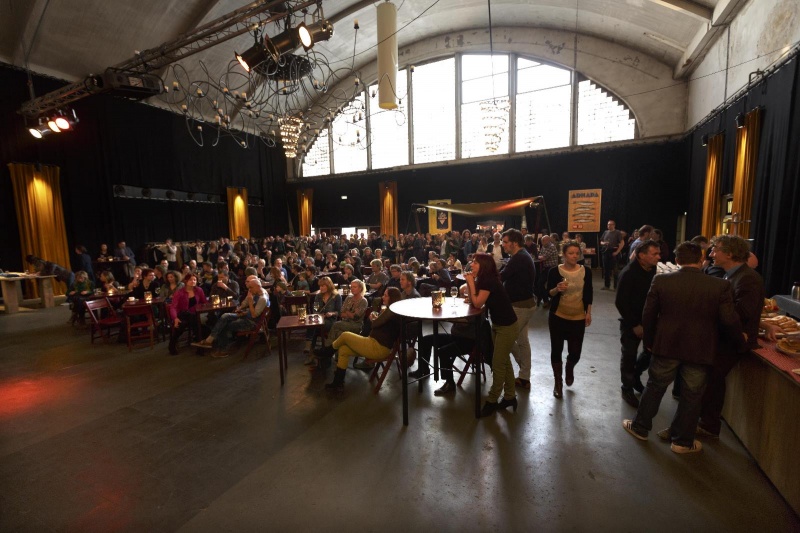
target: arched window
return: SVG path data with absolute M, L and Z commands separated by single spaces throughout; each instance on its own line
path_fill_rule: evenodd
M 302 172 L 304 176 L 360 171 L 512 153 L 518 153 L 580 145 L 634 139 L 636 134 L 636 123 L 632 112 L 620 99 L 599 85 L 568 69 L 511 54 L 460 54 L 417 66 L 411 74 L 406 70 L 399 70 L 397 78 L 398 109 L 390 111 L 379 109 L 376 84 L 342 108 L 327 130 L 322 131 L 303 159 Z

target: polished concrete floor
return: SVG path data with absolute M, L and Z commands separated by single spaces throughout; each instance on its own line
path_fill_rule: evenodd
M 595 292 L 594 323 L 588 330 L 575 384 L 560 401 L 553 398 L 545 311 L 539 310 L 533 320 L 533 390 L 519 392 L 519 410 L 480 420 L 473 418 L 471 381 L 452 398 L 435 398 L 433 381 L 425 382 L 422 394 L 411 388 L 410 426 L 402 427 L 401 388 L 394 369 L 378 395 L 373 395 L 364 372 L 349 370 L 345 394 L 329 395 L 322 388 L 329 376 L 311 375 L 302 364 L 301 341 L 293 342 L 287 384 L 280 387 L 277 355 L 241 360 L 243 349 L 228 359 L 201 357 L 185 347 L 178 357 L 168 357 L 165 343 L 128 352 L 126 345 L 90 343 L 88 335 L 67 325 L 67 307 L 0 316 L 0 531 L 410 531 L 557 531 L 799 531 L 800 522 L 726 426 L 719 441 L 705 442 L 703 453 L 678 457 L 653 434 L 648 442 L 636 441 L 621 428 L 621 420 L 635 414 L 619 397 L 617 321 L 612 292 Z M 654 427 L 666 428 L 677 404 L 667 395 Z

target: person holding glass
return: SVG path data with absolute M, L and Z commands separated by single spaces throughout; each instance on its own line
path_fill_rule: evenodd
M 355 278 L 350 283 L 349 287 L 350 293 L 345 299 L 341 307 L 339 314 L 341 320 L 334 322 L 324 342 L 325 346 L 316 354 L 317 360 L 321 367 L 328 367 L 334 352 L 332 346 L 334 341 L 344 332 L 350 332 L 358 334 L 362 330 L 364 317 L 368 307 L 368 302 L 364 295 L 366 291 L 364 282 Z
M 324 320 L 322 330 L 324 335 L 328 334 L 336 321 L 342 308 L 342 299 L 330 278 L 328 276 L 319 278 L 319 292 L 316 296 L 313 303 L 313 310 L 315 314 L 321 314 Z M 306 339 L 304 353 L 308 353 L 304 364 L 311 365 L 316 363 L 316 358 L 313 353 L 313 349 L 316 344 L 316 340 L 319 333 L 319 328 L 306 328 Z
M 565 341 L 568 351 L 565 380 L 568 387 L 574 383 L 574 368 L 580 359 L 585 328 L 591 325 L 591 312 L 593 296 L 591 271 L 578 263 L 581 253 L 580 246 L 574 242 L 568 242 L 563 249 L 564 263 L 549 270 L 547 279 L 546 288 L 551 299 L 548 322 L 551 342 L 551 364 L 554 376 L 554 397 L 562 398 L 563 392 L 562 369 L 563 365 L 562 356 Z
M 490 254 L 477 253 L 473 260 L 471 271 L 463 274 L 468 286 L 470 305 L 479 309 L 485 305 L 489 311 L 494 339 L 494 348 L 492 364 L 492 384 L 486 401 L 481 411 L 481 417 L 489 416 L 499 409 L 504 409 L 510 406 L 516 411 L 517 401 L 515 390 L 515 377 L 510 354 L 519 332 L 518 321 L 509 297 L 501 281 L 494 258 Z M 503 395 L 502 401 L 498 402 L 501 394 Z

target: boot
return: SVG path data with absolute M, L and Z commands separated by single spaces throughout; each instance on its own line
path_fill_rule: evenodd
M 556 363 L 551 363 L 553 371 L 554 377 L 554 385 L 553 394 L 555 398 L 562 398 L 563 394 L 562 369 L 563 364 L 560 362 Z
M 330 366 L 332 358 L 335 352 L 335 350 L 331 347 L 323 347 L 316 353 L 319 363 L 319 368 L 327 368 Z
M 568 361 L 566 365 L 566 369 L 565 382 L 568 387 L 574 383 L 574 372 L 573 372 L 575 364 Z
M 334 373 L 333 380 L 331 383 L 325 385 L 326 390 L 339 391 L 344 391 L 344 380 L 346 371 L 345 369 L 337 368 Z
M 170 355 L 178 355 L 177 348 L 177 341 L 180 336 L 185 330 L 185 326 L 183 324 L 177 328 L 173 328 L 170 335 L 170 340 L 169 344 L 168 349 Z

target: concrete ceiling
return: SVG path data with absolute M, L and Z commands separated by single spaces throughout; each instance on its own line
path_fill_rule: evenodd
M 150 49 L 247 4 L 242 0 L 138 0 L 134 2 L 119 0 L 6 0 L 0 4 L 0 60 L 41 73 L 73 81 L 133 58 L 136 50 Z M 493 26 L 535 27 L 573 31 L 619 44 L 648 55 L 673 68 L 676 78 L 685 78 L 713 40 L 718 24 L 727 22 L 747 0 L 492 0 L 491 5 Z M 360 68 L 374 61 L 376 56 L 376 1 L 352 0 L 322 0 L 324 15 L 334 23 L 335 35 L 329 42 L 318 44 L 315 50 L 324 54 L 333 66 Z M 398 43 L 400 47 L 449 32 L 488 28 L 488 8 L 486 0 L 393 0 L 398 7 Z M 216 79 L 228 69 L 234 50 L 244 50 L 252 44 L 252 37 L 245 34 L 186 59 L 181 63 L 192 80 L 207 75 Z M 277 32 L 276 24 L 268 26 L 270 35 Z M 353 29 L 355 19 L 359 19 L 360 31 Z

